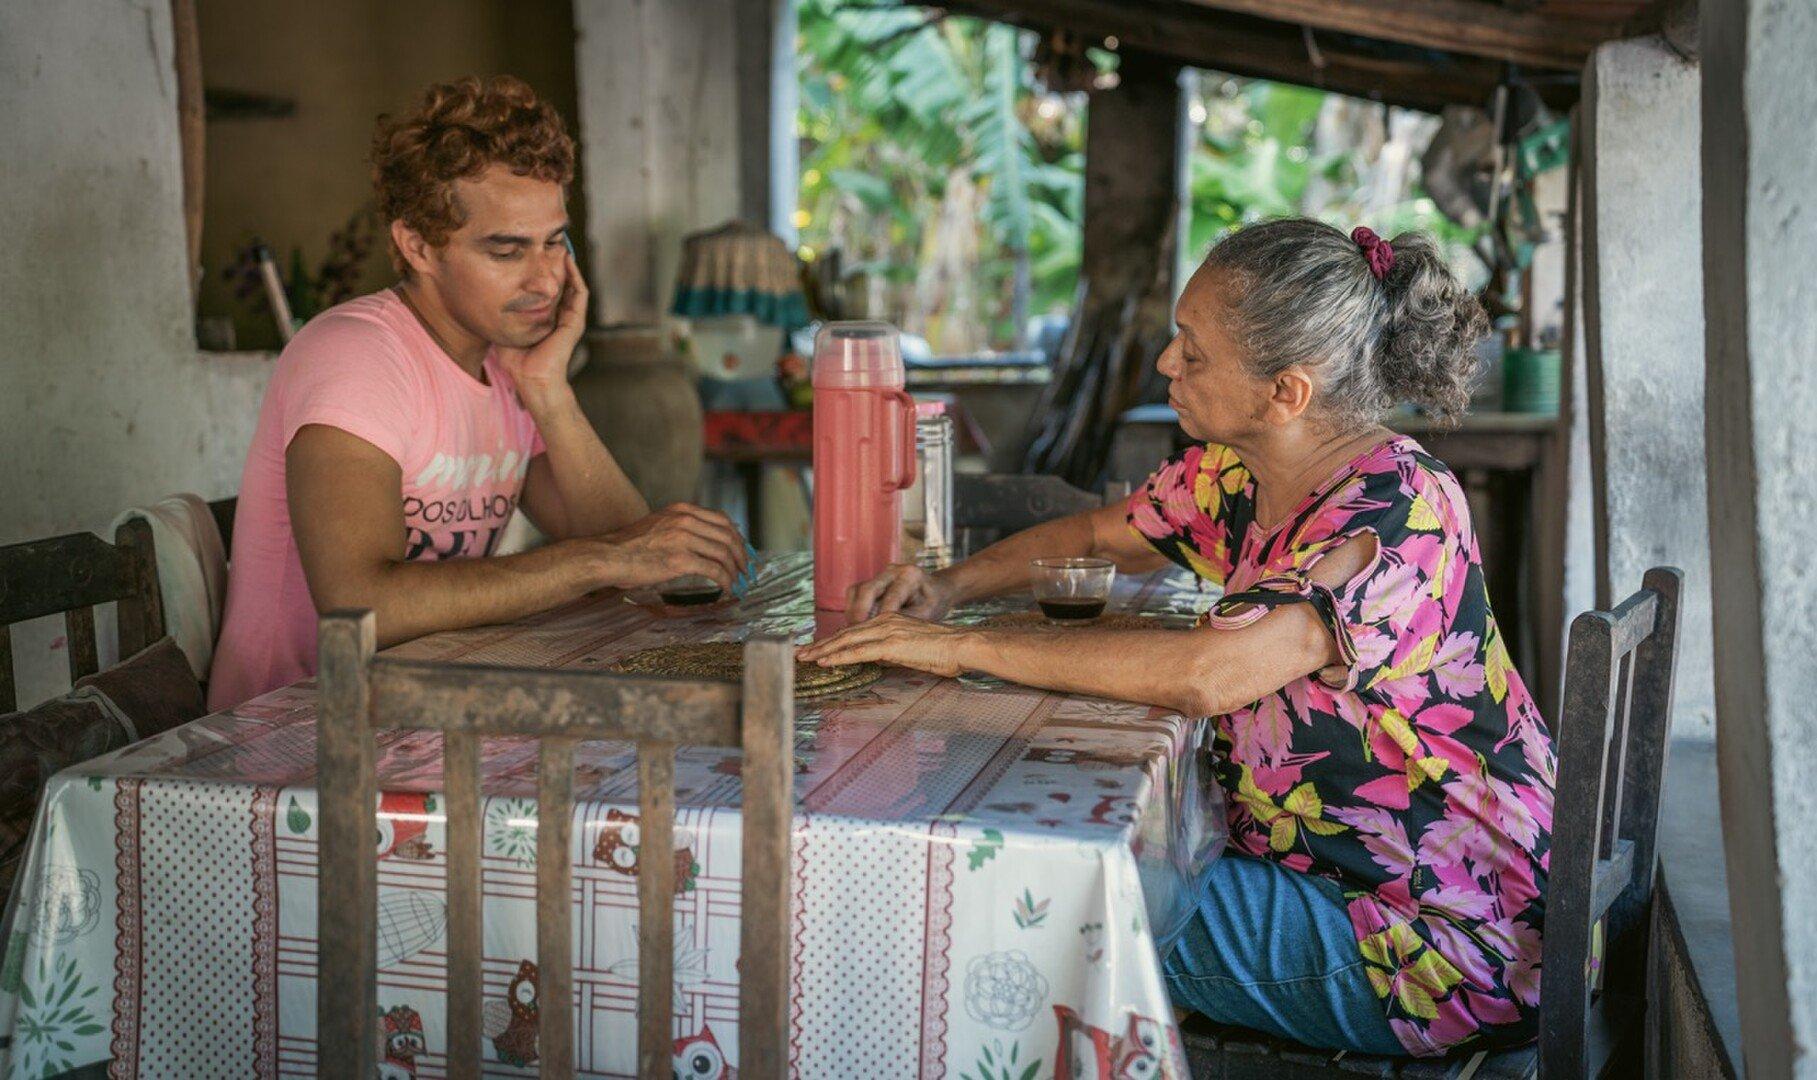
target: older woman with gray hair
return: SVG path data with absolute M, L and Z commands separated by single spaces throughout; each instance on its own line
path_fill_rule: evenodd
M 1251 225 L 1215 245 L 1176 306 L 1179 333 L 1158 360 L 1183 428 L 1200 443 L 1164 463 L 1127 504 L 1039 525 L 938 574 L 900 565 L 853 591 L 853 627 L 801 651 L 806 662 L 887 661 L 946 675 L 972 669 L 1036 687 L 1138 701 L 1213 719 L 1216 773 L 1228 796 L 1231 851 L 1207 868 L 1192 917 L 1160 940 L 1165 976 L 1178 1006 L 1318 1047 L 1420 1055 L 1529 1042 L 1536 1034 L 1544 902 L 1554 783 L 1553 742 L 1505 648 L 1491 612 L 1465 497 L 1450 470 L 1380 422 L 1397 402 L 1410 401 L 1447 420 L 1462 413 L 1486 316 L 1425 236 L 1344 232 L 1308 219 Z M 1099 556 L 1135 572 L 1174 562 L 1224 588 L 1213 610 L 1194 631 L 953 627 L 934 622 L 955 604 L 1025 587 L 1032 557 Z

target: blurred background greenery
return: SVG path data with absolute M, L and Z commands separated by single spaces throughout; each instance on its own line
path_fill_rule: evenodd
M 839 250 L 863 315 L 891 320 L 947 356 L 1021 347 L 1030 317 L 1070 311 L 1080 268 L 1085 93 L 1050 93 L 1031 78 L 1031 35 L 1007 26 L 895 4 L 844 0 L 799 0 L 801 196 L 795 220 L 805 258 Z M 1435 233 L 1473 283 L 1487 274 L 1469 248 L 1476 235 L 1445 218 L 1420 187 L 1418 160 L 1439 118 L 1302 87 L 1196 72 L 1188 103 L 1191 137 L 1188 257 L 1194 263 L 1219 236 L 1236 224 L 1283 215 L 1313 215 L 1344 227 L 1364 223 L 1384 235 L 1415 228 Z M 1094 50 L 1100 80 L 1115 79 L 1115 54 Z

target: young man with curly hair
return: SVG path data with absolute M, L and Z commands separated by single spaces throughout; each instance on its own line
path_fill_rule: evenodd
M 573 174 L 574 146 L 555 111 L 517 78 L 469 78 L 430 87 L 410 115 L 379 119 L 371 169 L 399 283 L 340 305 L 311 320 L 283 351 L 267 391 L 241 483 L 224 628 L 210 675 L 209 706 L 231 706 L 314 672 L 317 613 L 343 607 L 372 608 L 381 646 L 442 630 L 509 621 L 604 587 L 635 588 L 693 572 L 729 585 L 746 568 L 746 548 L 734 525 L 720 514 L 681 504 L 652 513 L 582 414 L 565 377 L 568 361 L 585 328 L 588 292 L 568 247 L 565 189 Z M 500 534 L 518 506 L 553 542 L 523 555 L 492 556 Z

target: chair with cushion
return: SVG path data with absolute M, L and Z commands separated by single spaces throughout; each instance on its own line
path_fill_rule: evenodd
M 1499 1052 L 1466 1050 L 1441 1059 L 1390 1058 L 1315 1050 L 1193 1015 L 1181 1027 L 1193 1077 L 1293 1080 L 1312 1077 L 1500 1078 L 1571 1078 L 1639 1074 L 1660 797 L 1672 708 L 1682 571 L 1662 566 L 1646 572 L 1641 589 L 1611 611 L 1586 611 L 1572 623 L 1568 648 L 1563 715 L 1554 727 L 1558 764 L 1543 950 L 1540 1033 L 1537 1045 Z
M 743 685 L 579 671 L 464 665 L 374 657 L 375 624 L 371 612 L 340 612 L 322 619 L 319 653 L 320 986 L 336 989 L 318 996 L 318 1075 L 337 1078 L 372 1077 L 378 1036 L 375 953 L 377 878 L 372 839 L 377 830 L 374 726 L 426 728 L 443 732 L 447 833 L 447 1024 L 449 1077 L 478 1077 L 481 1045 L 480 739 L 489 736 L 530 736 L 540 740 L 536 873 L 538 996 L 538 1065 L 543 1078 L 574 1075 L 570 837 L 573 812 L 573 752 L 580 741 L 621 740 L 636 742 L 641 847 L 670 851 L 674 820 L 674 750 L 679 746 L 742 747 L 742 879 L 739 960 L 739 1074 L 750 1077 L 781 1077 L 787 1072 L 789 1008 L 788 868 L 792 820 L 793 650 L 782 638 L 747 643 Z M 667 1080 L 673 1073 L 672 997 L 674 862 L 642 859 L 638 876 L 639 921 L 638 1076 Z
M 71 682 L 95 673 L 99 668 L 93 610 L 98 605 L 115 602 L 120 656 L 131 657 L 165 634 L 151 530 L 144 521 L 123 523 L 113 545 L 91 533 L 78 533 L 0 547 L 0 713 L 17 708 L 16 686 L 11 651 L 10 626 L 29 620 L 59 614 L 64 615 Z
M 962 554 L 970 554 L 1007 535 L 1058 518 L 1119 503 L 1129 496 L 1130 486 L 1126 481 L 1107 484 L 1102 495 L 1079 489 L 1057 476 L 1033 474 L 958 474 L 954 475 L 954 526 Z
M 206 713 L 201 690 L 180 650 L 168 636 L 117 665 L 79 679 L 69 693 L 23 711 L 0 714 L 0 909 L 14 881 L 46 783 L 55 772 L 169 730 Z
M 181 650 L 164 634 L 155 558 L 149 526 L 142 520 L 122 524 L 113 545 L 88 532 L 0 547 L 0 905 L 11 888 L 46 781 L 58 771 L 199 717 L 205 712 L 201 690 Z M 64 617 L 72 690 L 67 694 L 18 713 L 10 641 L 11 625 L 61 613 Z M 120 651 L 128 659 L 100 672 L 93 608 L 114 602 Z

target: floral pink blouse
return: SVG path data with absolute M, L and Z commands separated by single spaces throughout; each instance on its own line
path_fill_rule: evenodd
M 1131 525 L 1167 557 L 1226 589 L 1207 621 L 1221 627 L 1243 626 L 1283 603 L 1308 602 L 1331 631 L 1344 661 L 1215 720 L 1216 769 L 1230 799 L 1231 844 L 1243 853 L 1332 879 L 1342 887 L 1361 954 L 1393 1029 L 1410 1054 L 1434 1056 L 1471 1043 L 1486 1046 L 1522 1043 L 1536 1036 L 1544 901 L 1555 782 L 1552 736 L 1510 661 L 1489 606 L 1481 562 L 1462 491 L 1453 475 L 1410 438 L 1396 437 L 1352 460 L 1272 530 L 1255 522 L 1255 483 L 1232 449 L 1215 445 L 1191 448 L 1165 463 L 1130 500 Z M 1335 592 L 1308 581 L 1308 572 L 1324 553 L 1365 532 L 1376 539 L 1378 555 L 1365 571 Z

